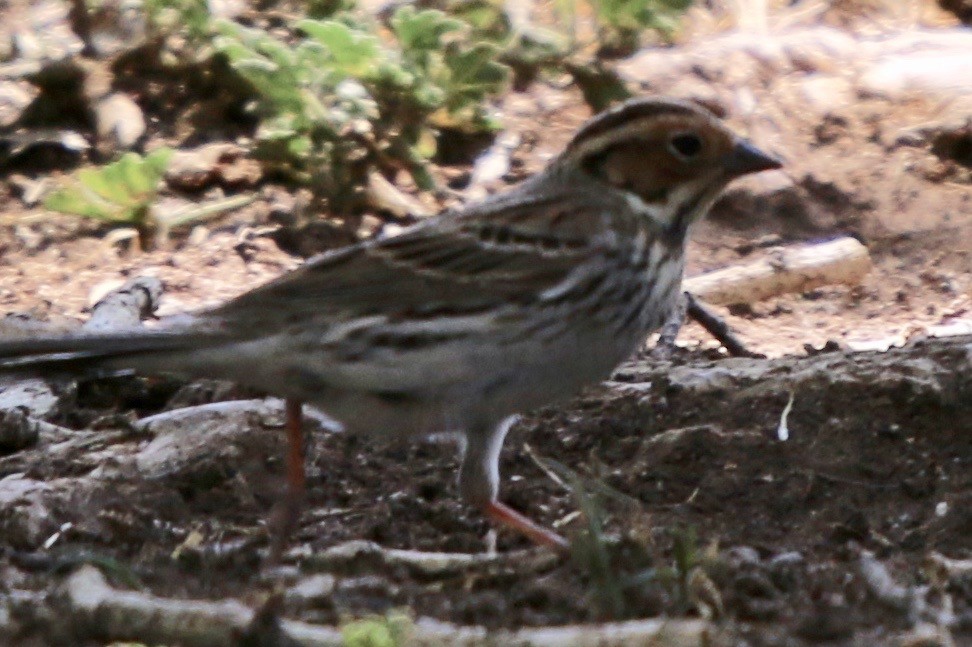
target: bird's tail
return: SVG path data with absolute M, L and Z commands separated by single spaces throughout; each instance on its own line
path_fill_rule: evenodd
M 180 331 L 135 330 L 105 333 L 81 333 L 65 335 L 7 340 L 0 340 L 0 374 L 14 374 L 20 376 L 45 376 L 51 374 L 75 374 L 108 370 L 112 371 L 137 368 L 153 355 L 189 350 L 200 345 L 197 336 Z

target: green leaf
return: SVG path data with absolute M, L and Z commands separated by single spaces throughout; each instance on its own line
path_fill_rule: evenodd
M 158 185 L 166 170 L 172 151 L 168 149 L 159 149 L 144 158 L 134 153 L 126 153 L 119 160 L 101 167 L 81 169 L 71 176 L 65 186 L 49 195 L 44 203 L 47 209 L 115 222 L 129 222 L 140 224 L 157 193 Z
M 692 0 L 591 0 L 596 20 L 608 33 L 607 38 L 636 40 L 639 33 L 647 29 L 654 29 L 668 36 L 677 26 L 677 19 L 692 5 Z
M 168 168 L 169 163 L 174 153 L 172 149 L 166 147 L 162 147 L 152 152 L 143 159 L 148 173 L 154 174 L 159 180 L 164 176 Z
M 329 20 L 299 20 L 292 25 L 304 38 L 294 43 L 228 21 L 216 20 L 214 45 L 238 76 L 249 85 L 255 99 L 253 112 L 262 118 L 256 134 L 256 154 L 271 170 L 292 177 L 311 177 L 314 190 L 330 199 L 332 208 L 353 203 L 370 168 L 408 168 L 419 187 L 430 188 L 434 185 L 424 162 L 436 149 L 431 127 L 444 125 L 466 132 L 485 132 L 497 127 L 486 111 L 485 100 L 506 88 L 508 69 L 498 61 L 501 51 L 496 45 L 473 37 L 474 31 L 468 23 L 444 12 L 403 6 L 389 20 L 393 39 L 378 40 L 375 22 L 339 13 Z M 479 0 L 478 17 L 482 24 L 498 25 L 503 34 L 509 31 L 486 0 Z
M 127 201 L 128 195 L 126 187 L 110 176 L 112 172 L 112 165 L 99 168 L 87 168 L 79 170 L 75 177 L 82 187 L 110 203 L 122 203 Z
M 297 24 L 298 28 L 326 48 L 334 66 L 348 76 L 370 76 L 376 68 L 380 51 L 379 41 L 369 34 L 355 30 L 345 24 L 335 21 L 324 21 L 304 20 Z
M 44 201 L 45 209 L 102 220 L 114 220 L 115 210 L 112 209 L 110 204 L 93 200 L 78 187 L 71 187 L 56 190 L 46 197 Z
M 350 621 L 341 626 L 342 642 L 348 647 L 399 647 L 407 643 L 413 624 L 410 618 L 400 611 L 392 611 L 386 615 Z
M 404 50 L 436 50 L 440 48 L 443 38 L 446 34 L 466 29 L 466 23 L 460 20 L 448 17 L 445 13 L 432 9 L 417 11 L 414 7 L 406 5 L 395 12 L 391 20 L 391 26 Z

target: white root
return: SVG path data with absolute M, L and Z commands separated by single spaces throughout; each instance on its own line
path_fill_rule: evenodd
M 231 647 L 253 622 L 255 611 L 236 601 L 207 602 L 196 600 L 171 600 L 140 592 L 122 591 L 112 588 L 94 566 L 83 566 L 66 580 L 60 600 L 64 613 L 84 631 L 106 640 L 135 640 L 146 643 L 177 644 L 193 647 Z M 715 634 L 711 624 L 702 620 L 651 619 L 600 625 L 529 629 L 507 632 L 489 632 L 479 627 L 461 627 L 429 620 L 419 620 L 408 630 L 404 645 L 428 647 L 443 645 L 470 647 L 490 645 L 563 647 L 612 646 L 699 647 L 712 641 Z M 337 647 L 344 644 L 340 629 L 281 619 L 279 626 L 283 633 L 301 647 Z
M 870 271 L 871 261 L 867 248 L 854 238 L 846 237 L 815 245 L 779 249 L 769 257 L 750 264 L 722 269 L 686 279 L 683 288 L 707 304 L 724 305 L 756 302 L 784 294 L 805 292 L 821 286 L 835 284 L 856 285 Z

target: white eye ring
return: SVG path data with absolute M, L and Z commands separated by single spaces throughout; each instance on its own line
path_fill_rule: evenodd
M 700 137 L 696 134 L 692 132 L 682 132 L 673 135 L 668 141 L 668 147 L 671 153 L 683 161 L 690 161 L 699 155 L 703 147 L 703 143 Z

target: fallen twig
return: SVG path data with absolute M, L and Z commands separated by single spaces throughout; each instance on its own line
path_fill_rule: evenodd
M 968 580 L 972 581 L 972 559 L 952 559 L 940 554 L 941 553 L 933 552 L 926 556 L 924 563 L 925 570 L 928 571 L 933 578 L 945 582 L 957 582 L 960 580 Z
M 152 315 L 158 307 L 163 290 L 162 282 L 153 277 L 138 277 L 127 282 L 121 287 L 108 293 L 93 306 L 91 316 L 82 328 L 88 331 L 105 331 L 121 329 L 137 326 L 144 319 Z
M 155 242 L 157 246 L 164 247 L 167 243 L 171 230 L 177 227 L 192 223 L 199 223 L 207 221 L 229 211 L 244 207 L 256 200 L 257 194 L 243 194 L 215 200 L 201 204 L 192 204 L 185 207 L 164 213 L 160 210 L 153 209 L 152 214 L 155 230 Z
M 732 357 L 758 357 L 755 353 L 747 349 L 743 342 L 739 340 L 726 321 L 697 299 L 693 293 L 687 291 L 683 293 L 686 306 L 687 315 L 699 324 L 723 346 Z
M 684 283 L 684 289 L 706 303 L 717 305 L 752 303 L 784 294 L 805 292 L 824 285 L 837 284 L 855 285 L 870 271 L 871 261 L 866 247 L 854 238 L 847 237 L 816 245 L 781 249 L 769 258 L 745 265 L 731 267 L 687 279 Z
M 947 626 L 954 623 L 954 617 L 948 609 L 940 610 L 928 602 L 929 586 L 904 586 L 896 582 L 883 564 L 870 551 L 862 551 L 858 563 L 858 571 L 868 591 L 879 602 L 889 608 L 902 612 L 910 624 L 915 624 L 922 620 L 930 621 L 939 626 Z
M 425 217 L 431 215 L 428 209 L 412 197 L 402 192 L 393 184 L 376 171 L 372 171 L 368 176 L 368 181 L 366 189 L 368 200 L 374 207 L 387 211 L 398 218 L 417 217 Z
M 350 566 L 360 568 L 363 562 L 371 563 L 378 567 L 404 567 L 418 577 L 441 578 L 477 569 L 500 566 L 515 567 L 518 572 L 535 572 L 554 568 L 561 560 L 557 553 L 544 549 L 534 549 L 498 554 L 479 553 L 475 554 L 430 552 L 385 548 L 373 542 L 361 540 L 352 540 L 338 545 L 319 553 L 301 555 L 301 549 L 295 549 L 288 554 L 288 559 L 300 559 L 303 569 L 332 571 L 345 569 Z

